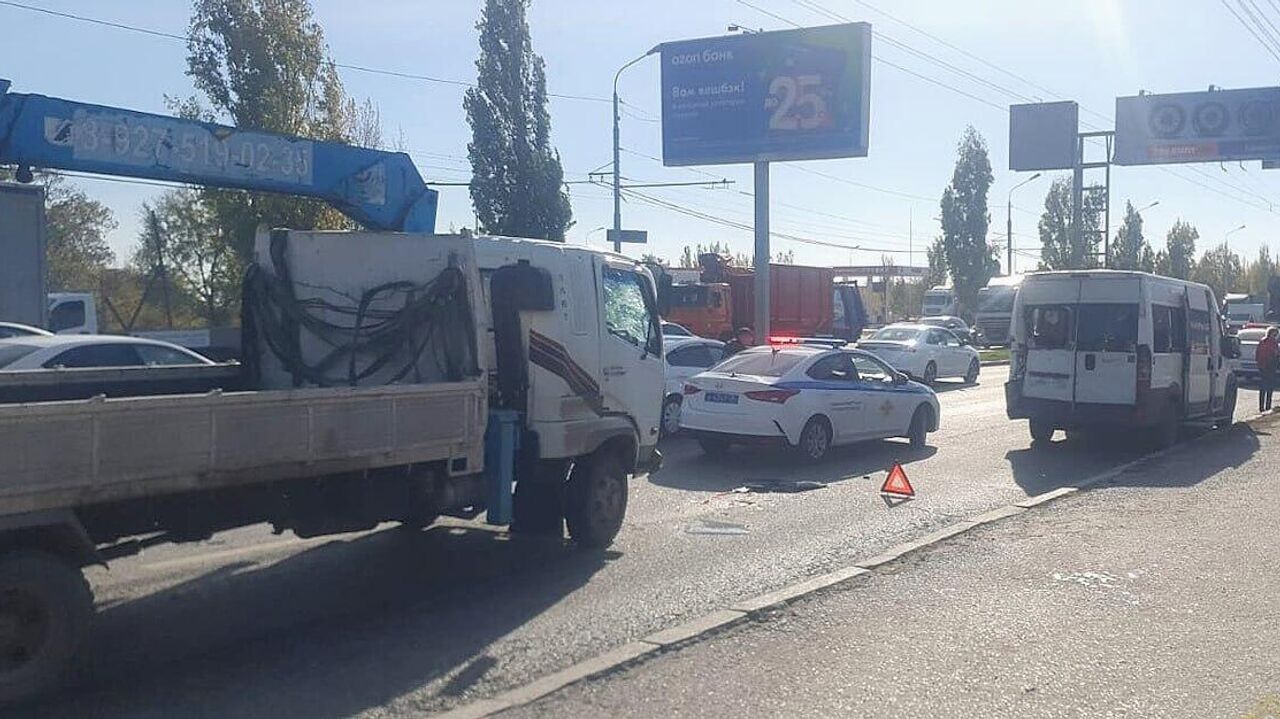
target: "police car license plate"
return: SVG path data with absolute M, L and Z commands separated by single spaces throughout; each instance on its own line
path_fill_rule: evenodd
M 717 392 L 707 392 L 705 396 L 705 401 L 712 403 L 729 404 L 737 405 L 739 398 L 737 394 Z

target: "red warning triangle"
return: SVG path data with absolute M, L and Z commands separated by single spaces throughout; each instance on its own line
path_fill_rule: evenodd
M 905 497 L 915 497 L 915 492 L 901 464 L 895 464 L 888 475 L 880 490 L 881 493 Z

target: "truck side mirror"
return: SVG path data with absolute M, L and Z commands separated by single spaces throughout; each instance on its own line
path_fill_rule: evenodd
M 907 375 L 901 372 L 895 372 L 893 379 L 893 385 L 904 385 L 907 383 L 908 379 Z

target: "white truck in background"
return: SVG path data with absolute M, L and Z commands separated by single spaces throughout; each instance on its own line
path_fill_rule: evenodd
M 48 294 L 48 308 L 46 329 L 57 334 L 99 334 L 99 326 L 96 302 L 92 292 L 56 292 Z
M 1234 332 L 1251 323 L 1260 323 L 1265 321 L 1267 312 L 1267 304 L 1265 300 L 1260 301 L 1252 295 L 1247 294 L 1227 293 L 1223 301 L 1224 305 L 1223 310 L 1229 329 Z
M 959 304 L 953 288 L 949 285 L 944 285 L 927 289 L 924 294 L 922 308 L 922 316 L 957 315 L 959 308 Z
M 973 322 L 978 335 L 978 344 L 984 347 L 1008 345 L 1014 303 L 1023 275 L 993 277 L 987 285 L 978 291 L 978 308 Z

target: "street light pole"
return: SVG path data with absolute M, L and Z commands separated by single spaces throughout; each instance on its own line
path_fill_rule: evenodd
M 1233 234 L 1242 230 L 1246 229 L 1246 225 L 1242 224 L 1242 225 L 1226 232 L 1224 236 L 1224 246 L 1226 246 L 1228 242 L 1229 237 Z
M 636 58 L 623 65 L 615 74 L 613 82 L 612 104 L 613 110 L 613 203 L 614 207 L 613 228 L 617 234 L 614 243 L 614 251 L 621 254 L 620 232 L 622 228 L 621 215 L 620 145 L 620 100 L 618 92 L 618 84 L 620 76 L 625 70 L 658 51 L 661 46 L 655 46 L 643 55 Z
M 1007 259 L 1006 272 L 1008 276 L 1013 276 L 1013 243 L 1012 210 L 1012 196 L 1014 191 L 1023 186 L 1041 177 L 1042 173 L 1038 172 L 1036 174 L 1011 188 L 1008 194 L 1007 203 L 1007 221 L 1006 230 L 1007 234 L 1006 238 L 1007 242 Z

